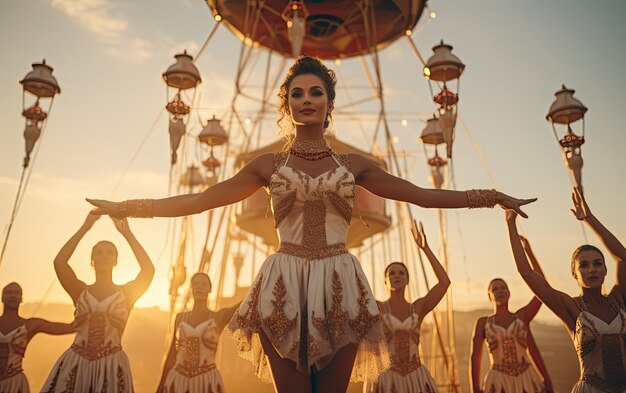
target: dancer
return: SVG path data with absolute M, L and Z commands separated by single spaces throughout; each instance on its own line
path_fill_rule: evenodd
M 6 285 L 2 290 L 3 313 L 0 317 L 0 393 L 30 393 L 28 381 L 22 370 L 22 361 L 29 341 L 38 333 L 44 333 L 54 335 L 60 335 L 75 332 L 72 323 L 64 323 L 52 322 L 39 318 L 22 318 L 19 314 L 19 308 L 22 301 L 22 287 L 17 283 L 13 282 Z
M 99 216 L 89 214 L 80 228 L 68 241 L 59 252 L 54 261 L 55 270 L 60 283 L 72 299 L 76 308 L 75 315 L 76 337 L 71 347 L 59 358 L 45 382 L 42 392 L 50 393 L 63 392 L 101 392 L 122 393 L 133 392 L 132 376 L 128 359 L 121 347 L 121 336 L 126 324 L 130 311 L 138 299 L 147 289 L 154 275 L 154 267 L 148 255 L 132 233 L 125 219 L 113 219 L 116 228 L 126 239 L 138 262 L 140 271 L 135 279 L 123 285 L 115 285 L 112 280 L 113 269 L 117 264 L 118 251 L 110 241 L 100 241 L 92 249 L 91 258 L 96 278 L 91 286 L 78 279 L 68 262 L 82 237 L 90 230 Z
M 403 262 L 393 262 L 385 268 L 385 281 L 390 293 L 389 300 L 379 304 L 382 315 L 383 324 L 392 361 L 391 369 L 381 374 L 376 383 L 369 383 L 364 392 L 381 393 L 392 392 L 403 393 L 438 392 L 437 386 L 428 370 L 421 363 L 419 354 L 420 328 L 423 320 L 443 298 L 450 284 L 448 275 L 429 246 L 421 222 L 418 229 L 414 221 L 411 228 L 415 242 L 425 253 L 439 282 L 431 288 L 425 296 L 411 303 L 407 302 L 405 292 L 409 279 L 408 269 Z
M 479 318 L 476 323 L 473 337 L 470 358 L 470 376 L 472 388 L 475 393 L 489 392 L 508 393 L 525 392 L 534 393 L 545 392 L 549 393 L 553 391 L 551 381 L 543 361 L 530 330 L 530 323 L 541 307 L 541 302 L 534 296 L 528 304 L 512 314 L 509 310 L 510 291 L 504 279 L 496 278 L 489 283 L 488 290 L 489 299 L 492 303 L 494 311 L 493 315 Z M 483 344 L 486 339 L 488 347 L 490 360 L 490 369 L 486 374 L 481 389 L 480 372 Z M 520 236 L 524 251 L 530 260 L 534 271 L 543 277 L 543 273 L 527 239 Z M 537 370 L 530 364 L 527 350 L 530 355 Z M 541 374 L 542 378 L 538 375 L 537 371 Z
M 222 309 L 216 312 L 211 311 L 207 306 L 207 299 L 212 287 L 211 279 L 203 272 L 193 274 L 190 281 L 194 303 L 191 311 L 177 314 L 175 318 L 174 333 L 168 354 L 164 364 L 161 379 L 156 393 L 224 393 L 224 388 L 221 376 L 215 364 L 215 358 L 220 334 L 240 304 L 231 307 Z
M 169 217 L 193 214 L 240 201 L 248 197 L 261 187 L 269 187 L 275 224 L 279 233 L 280 243 L 278 250 L 265 261 L 242 304 L 228 326 L 239 342 L 240 355 L 253 361 L 259 377 L 270 382 L 270 366 L 278 392 L 344 392 L 352 376 L 353 381 L 374 380 L 390 366 L 379 312 L 365 275 L 358 260 L 347 251 L 345 243 L 355 200 L 355 187 L 360 186 L 381 197 L 408 202 L 425 207 L 453 208 L 472 207 L 492 207 L 497 204 L 525 215 L 519 207 L 535 200 L 520 200 L 493 190 L 471 190 L 467 192 L 422 189 L 403 179 L 391 175 L 360 154 L 336 154 L 327 143 L 323 135 L 330 123 L 334 106 L 336 80 L 333 72 L 317 59 L 301 55 L 290 69 L 279 93 L 280 121 L 288 134 L 288 150 L 280 153 L 259 155 L 232 177 L 199 193 L 154 200 L 133 200 L 120 203 L 102 200 L 87 200 L 97 207 L 91 212 L 121 217 Z
M 580 287 L 581 295 L 572 297 L 555 289 L 541 276 L 531 269 L 519 239 L 516 224 L 516 214 L 507 210 L 506 215 L 512 249 L 518 270 L 535 295 L 563 321 L 572 338 L 579 358 L 581 374 L 580 379 L 573 388 L 572 393 L 626 393 L 626 313 L 625 309 L 626 287 L 626 249 L 612 233 L 592 214 L 579 189 L 574 187 L 573 195 L 574 207 L 572 211 L 577 219 L 585 222 L 595 233 L 617 262 L 617 281 L 607 296 L 602 289 L 607 272 L 604 256 L 599 249 L 591 245 L 582 245 L 574 251 L 571 262 L 571 272 Z

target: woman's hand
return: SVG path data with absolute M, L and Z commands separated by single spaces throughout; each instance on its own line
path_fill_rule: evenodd
M 427 240 L 424 232 L 422 223 L 420 221 L 419 226 L 419 228 L 415 220 L 413 220 L 412 223 L 411 231 L 414 239 L 419 248 L 424 249 L 428 247 Z
M 91 211 L 87 216 L 83 224 L 83 228 L 86 230 L 90 230 L 95 222 L 101 217 L 98 215 L 91 214 Z
M 523 199 L 518 199 L 507 195 L 501 192 L 497 192 L 497 203 L 504 209 L 508 211 L 513 211 L 525 218 L 528 218 L 527 214 L 521 210 L 521 206 L 534 202 L 538 199 L 537 198 Z
M 591 214 L 590 210 L 583 196 L 581 191 L 578 187 L 574 187 L 572 194 L 572 200 L 574 205 L 574 209 L 570 209 L 574 215 L 578 220 L 582 221 L 588 218 Z
M 112 217 L 123 218 L 118 216 L 120 202 L 114 202 L 105 200 L 93 199 L 86 198 L 86 201 L 95 206 L 90 212 L 91 215 L 98 215 L 96 216 L 104 215 L 108 215 Z
M 127 219 L 119 219 L 112 217 L 111 218 L 117 230 L 123 235 L 130 233 L 131 233 Z

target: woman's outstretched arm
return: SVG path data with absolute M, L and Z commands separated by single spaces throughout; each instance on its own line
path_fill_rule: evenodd
M 467 192 L 449 190 L 427 189 L 421 188 L 408 181 L 390 174 L 380 168 L 370 160 L 358 154 L 350 154 L 351 167 L 358 185 L 379 196 L 389 199 L 407 202 L 426 208 L 453 208 L 492 207 L 498 204 L 505 209 L 510 209 L 527 218 L 526 214 L 521 210 L 521 206 L 534 202 L 537 198 L 527 199 L 518 199 L 494 190 L 471 190 Z
M 44 319 L 38 318 L 29 318 L 26 322 L 26 327 L 28 335 L 28 341 L 34 336 L 39 333 L 43 333 L 53 335 L 60 335 L 72 333 L 76 330 L 75 329 L 72 323 L 51 322 Z
M 98 215 L 106 214 L 117 218 L 136 217 L 175 217 L 196 214 L 211 209 L 231 204 L 245 199 L 261 187 L 267 185 L 272 172 L 273 160 L 273 154 L 265 154 L 256 158 L 243 168 L 231 178 L 216 184 L 199 193 L 185 194 L 161 199 L 133 200 L 121 202 L 115 202 L 93 199 L 86 200 L 96 207 L 91 212 Z
M 542 377 L 546 391 L 546 393 L 553 393 L 553 389 L 550 377 L 548 373 L 539 350 L 537 346 L 534 337 L 527 323 L 527 345 L 530 356 L 536 368 L 539 372 Z
M 535 296 L 533 296 L 529 303 L 525 306 L 519 309 L 516 313 L 520 319 L 522 319 L 525 323 L 529 324 L 538 312 L 542 304 L 540 300 Z M 534 271 L 542 277 L 546 278 L 545 277 L 542 270 L 538 260 L 527 238 L 520 236 L 519 238 L 523 248 L 531 264 Z
M 471 342 L 469 371 L 471 387 L 473 393 L 482 393 L 480 376 L 481 372 L 480 372 L 482 357 L 483 343 L 485 339 L 484 331 L 487 318 L 485 317 L 480 317 L 476 322 Z
M 99 219 L 98 215 L 88 214 L 84 222 L 79 229 L 65 244 L 54 259 L 54 266 L 56 274 L 62 286 L 72 299 L 75 304 L 81 292 L 85 289 L 86 285 L 84 282 L 78 279 L 75 273 L 68 263 L 69 259 L 73 254 L 79 242 L 92 227 L 95 222 Z
M 587 223 L 611 254 L 617 263 L 617 287 L 620 292 L 625 303 L 626 303 L 626 249 L 622 243 L 595 217 L 589 208 L 580 189 L 575 187 L 572 194 L 574 209 L 571 209 L 576 218 Z
M 544 277 L 535 272 L 532 268 L 529 262 L 522 246 L 516 224 L 516 220 L 517 214 L 509 209 L 506 213 L 506 219 L 508 228 L 511 247 L 518 271 L 526 283 L 537 297 L 557 315 L 565 324 L 571 333 L 573 331 L 577 315 L 577 308 L 572 298 L 565 294 L 551 287 Z
M 450 280 L 445 270 L 428 245 L 426 237 L 421 223 L 417 227 L 415 220 L 413 220 L 411 229 L 414 239 L 419 248 L 423 250 L 429 261 L 438 280 L 437 284 L 431 288 L 425 296 L 415 301 L 414 305 L 421 320 L 440 302 L 450 285 Z
M 129 308 L 133 306 L 136 301 L 143 295 L 148 288 L 154 276 L 155 270 L 153 263 L 143 247 L 136 238 L 130 229 L 127 219 L 119 219 L 111 218 L 116 228 L 127 241 L 136 258 L 140 268 L 139 272 L 135 279 L 127 283 L 123 286 L 124 290 L 124 294 Z

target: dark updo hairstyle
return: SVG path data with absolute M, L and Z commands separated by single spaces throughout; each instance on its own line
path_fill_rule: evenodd
M 395 265 L 399 265 L 403 267 L 406 273 L 407 279 L 407 283 L 409 280 L 409 272 L 407 266 L 402 262 L 392 262 L 385 268 L 384 275 L 385 279 L 386 279 L 388 272 L 391 266 Z
M 317 76 L 323 82 L 326 92 L 329 104 L 329 113 L 324 123 L 324 129 L 328 128 L 330 120 L 332 120 L 331 112 L 334 107 L 336 79 L 335 73 L 324 65 L 320 59 L 303 55 L 298 57 L 288 71 L 284 81 L 280 88 L 278 96 L 279 100 L 278 110 L 279 114 L 279 118 L 277 122 L 281 135 L 285 139 L 290 140 L 294 131 L 292 122 L 290 120 L 290 116 L 288 102 L 288 95 L 290 86 L 294 78 L 300 75 L 309 74 Z
M 600 255 L 604 264 L 605 260 L 605 259 L 603 254 L 600 249 L 592 245 L 586 244 L 580 246 L 576 248 L 572 255 L 571 262 L 571 273 L 574 278 L 575 276 L 575 263 L 580 253 L 587 251 L 594 251 L 600 254 Z

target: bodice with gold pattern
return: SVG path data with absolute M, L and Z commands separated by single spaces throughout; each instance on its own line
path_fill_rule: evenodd
M 421 365 L 419 354 L 420 333 L 419 335 L 420 324 L 419 315 L 415 312 L 412 303 L 410 307 L 411 314 L 405 319 L 401 321 L 391 313 L 389 303 L 385 302 L 381 310 L 382 314 L 383 326 L 392 362 L 392 370 L 402 375 L 406 375 L 415 370 Z
M 606 298 L 617 313 L 613 320 L 609 323 L 589 312 L 582 298 L 577 296 L 574 300 L 581 312 L 577 318 L 573 340 L 580 363 L 581 373 L 581 380 L 586 382 L 599 389 L 606 392 L 626 392 L 626 313 L 611 293 Z
M 121 291 L 114 293 L 99 301 L 86 289 L 79 295 L 76 305 L 74 326 L 76 330 L 75 340 L 71 347 L 76 353 L 90 360 L 96 360 L 121 350 L 121 337 L 129 315 L 124 295 Z
M 25 323 L 5 334 L 0 332 L 0 380 L 9 378 L 22 372 L 22 361 L 28 341 L 28 336 Z
M 349 168 L 348 155 L 336 154 L 332 156 L 338 166 L 315 177 L 309 175 L 297 169 L 287 166 L 289 159 L 288 151 L 275 154 L 274 167 L 269 186 L 275 223 L 280 241 L 279 252 L 306 258 L 310 260 L 347 253 L 345 244 L 351 219 L 355 196 L 355 179 Z
M 215 357 L 220 333 L 215 319 L 211 318 L 195 326 L 190 325 L 185 319 L 185 314 L 183 314 L 183 320 L 179 323 L 175 369 L 181 374 L 188 377 L 192 377 L 209 371 L 215 369 Z
M 521 374 L 529 367 L 530 363 L 527 354 L 527 328 L 525 323 L 515 315 L 513 322 L 506 328 L 495 323 L 493 316 L 487 318 L 485 326 L 485 336 L 490 357 L 491 368 L 505 373 L 512 376 L 517 376 Z

